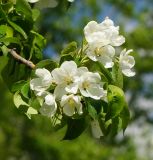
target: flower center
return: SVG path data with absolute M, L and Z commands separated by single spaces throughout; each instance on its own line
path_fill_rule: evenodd
M 88 81 L 86 81 L 82 83 L 83 90 L 84 89 L 85 89 L 89 88 L 90 84 Z
M 69 85 L 70 84 L 73 82 L 73 78 L 69 76 L 65 77 L 64 81 Z
M 96 47 L 95 51 L 94 51 L 96 56 L 99 57 L 102 55 L 102 48 L 100 48 Z
M 68 101 L 69 105 L 73 107 L 75 104 L 75 102 L 73 98 L 70 98 Z

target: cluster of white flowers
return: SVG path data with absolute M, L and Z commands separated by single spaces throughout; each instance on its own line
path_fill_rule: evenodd
M 115 27 L 113 21 L 106 17 L 104 21 L 102 23 L 98 24 L 98 23 L 94 21 L 90 21 L 85 27 L 84 30 L 85 37 L 87 42 L 88 42 L 88 46 L 86 52 L 87 56 L 92 60 L 101 62 L 104 66 L 106 68 L 112 68 L 114 64 L 113 59 L 114 61 L 115 53 L 115 49 L 114 47 L 120 46 L 125 42 L 125 38 L 123 36 L 119 35 L 119 26 Z M 119 59 L 119 63 L 121 68 L 124 75 L 129 77 L 135 75 L 135 72 L 134 72 L 130 69 L 134 66 L 135 62 L 134 58 L 132 56 L 128 55 L 132 50 L 128 50 L 127 53 L 125 48 L 121 53 Z
M 81 99 L 82 101 L 82 97 L 89 97 L 93 99 L 97 100 L 105 98 L 107 93 L 106 92 L 103 88 L 103 84 L 102 84 L 100 75 L 97 73 L 90 72 L 87 67 L 81 67 L 77 68 L 76 62 L 72 61 L 64 61 L 60 67 L 61 68 L 56 68 L 51 72 L 44 68 L 40 69 L 36 69 L 36 74 L 37 78 L 32 79 L 30 83 L 30 86 L 33 91 L 35 91 L 35 94 L 44 98 L 44 101 L 41 108 L 40 109 L 40 113 L 45 116 L 52 117 L 56 112 L 58 104 L 59 104 L 60 108 L 61 108 L 62 112 L 68 116 L 72 116 L 76 113 L 80 115 L 83 113 L 82 104 Z M 53 94 L 48 91 L 51 85 L 55 85 L 55 88 Z

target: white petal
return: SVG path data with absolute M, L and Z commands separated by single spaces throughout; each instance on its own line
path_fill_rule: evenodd
M 75 62 L 73 61 L 66 61 L 64 62 L 63 62 L 60 68 L 65 71 L 68 75 L 72 75 L 71 74 L 73 75 L 74 73 L 74 76 L 77 70 L 77 66 Z
M 41 108 L 40 109 L 40 113 L 45 116 L 51 117 L 55 115 L 53 114 L 55 114 L 57 109 L 57 105 L 53 96 L 53 95 L 50 94 L 45 97 L 45 101 Z
M 58 84 L 60 84 L 64 82 L 64 79 L 65 75 L 61 69 L 62 68 L 55 68 L 52 72 L 53 80 Z
M 92 60 L 95 61 L 97 61 L 97 57 L 95 53 L 95 49 L 89 46 L 89 47 L 86 51 L 87 56 Z
M 131 77 L 135 75 L 135 72 L 130 69 L 124 69 L 126 70 L 122 70 L 123 74 L 128 77 Z
M 60 100 L 63 95 L 67 94 L 66 90 L 65 89 L 66 85 L 64 84 L 59 84 L 61 85 L 57 85 L 54 91 L 54 95 L 57 100 Z
M 107 56 L 100 56 L 98 59 L 98 61 L 102 63 L 103 64 L 105 68 L 112 68 L 114 64 L 115 63 L 111 60 L 113 59 Z
M 99 125 L 99 124 L 98 120 L 94 120 L 96 121 L 92 121 L 91 124 L 92 133 L 95 138 L 101 138 L 99 137 L 103 136 L 103 134 Z
M 110 44 L 113 46 L 120 46 L 125 42 L 125 38 L 122 36 L 115 36 L 117 37 L 113 37 Z
M 98 26 L 97 22 L 93 21 L 91 21 L 85 26 L 84 30 L 85 36 L 87 36 L 96 31 L 97 30 L 97 26 Z
M 44 83 L 43 83 L 41 78 L 34 78 L 36 79 L 32 79 L 30 82 L 30 87 L 32 90 L 39 91 L 45 91 L 48 87 L 49 89 L 49 85 Z
M 114 26 L 114 24 L 112 20 L 107 17 L 106 17 L 104 21 L 100 24 L 100 25 L 104 26 L 103 25 L 107 27 Z
M 66 86 L 65 89 L 68 93 L 71 93 L 76 94 L 78 90 L 78 84 L 76 83 L 71 83 L 71 84 Z
M 43 82 L 47 84 L 48 82 L 48 84 L 51 83 L 52 83 L 52 78 L 51 74 L 47 69 L 43 68 L 44 69 L 36 69 L 36 70 L 35 74 L 42 79 Z
M 99 87 L 101 86 L 97 84 L 92 84 L 94 85 L 90 85 L 90 86 L 87 90 L 89 94 L 90 97 L 94 99 L 98 99 L 97 100 L 104 96 L 104 92 L 103 88 Z
M 53 95 L 49 94 L 45 97 L 45 103 L 48 105 L 53 105 L 55 103 L 55 99 Z
M 66 103 L 63 107 L 63 111 L 66 115 L 70 116 L 74 116 L 73 115 L 75 112 L 75 108 L 71 106 L 70 106 L 67 104 Z

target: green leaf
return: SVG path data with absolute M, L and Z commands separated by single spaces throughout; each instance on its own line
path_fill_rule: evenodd
M 108 105 L 109 107 L 107 115 L 108 115 L 108 118 L 113 118 L 119 115 L 123 109 L 125 105 L 125 99 L 124 92 L 119 87 L 111 85 L 109 85 L 108 88 Z
M 31 107 L 30 106 L 25 114 L 29 117 L 27 118 L 31 119 L 31 115 L 39 114 L 37 113 L 39 112 L 35 109 Z
M 68 61 L 73 60 L 74 62 L 74 57 L 73 59 L 72 55 L 68 54 L 66 55 L 61 56 L 60 61 L 60 66 L 64 61 Z
M 89 114 L 93 120 L 97 119 L 98 117 L 97 112 L 93 105 L 90 104 L 88 100 L 87 105 L 87 109 Z
M 127 105 L 125 105 L 121 113 L 120 112 L 120 117 L 122 121 L 122 125 L 123 133 L 127 127 L 128 124 L 130 120 L 130 113 Z
M 7 22 L 18 32 L 26 39 L 27 39 L 27 34 L 25 32 L 20 26 L 13 22 L 8 19 L 7 18 Z
M 121 69 L 119 63 L 115 63 L 112 69 L 112 76 L 114 81 L 114 85 L 119 86 L 117 87 L 123 88 L 123 77 Z
M 45 68 L 51 71 L 55 68 L 58 67 L 58 64 L 54 61 L 50 59 L 45 59 L 47 60 L 43 60 L 36 64 L 36 68 Z
M 61 55 L 71 54 L 70 53 L 73 55 L 73 52 L 76 51 L 77 47 L 77 43 L 76 42 L 72 42 L 70 43 L 62 50 Z
M 105 68 L 104 65 L 99 62 L 95 62 L 96 66 L 99 68 L 102 73 L 103 74 L 104 74 L 108 81 L 108 82 L 112 84 L 113 83 L 113 79 L 111 73 L 108 71 L 109 70 Z
M 13 36 L 13 32 L 12 28 L 6 25 L 0 25 L 0 35 L 4 35 L 4 37 L 12 37 Z
M 36 21 L 38 18 L 40 14 L 40 11 L 37 9 L 32 9 L 32 15 L 33 21 Z
M 4 81 L 10 90 L 11 91 L 13 84 L 24 79 L 25 80 L 27 80 L 29 77 L 31 73 L 31 69 L 27 67 L 27 66 L 16 61 L 15 59 L 11 58 L 8 57 L 7 60 L 6 64 L 2 71 L 2 77 Z
M 16 92 L 20 90 L 21 90 L 21 89 L 26 83 L 26 81 L 24 80 L 20 80 L 22 81 L 19 81 L 13 84 L 11 88 L 11 92 Z
M 29 59 L 34 58 L 40 60 L 38 61 L 42 60 L 43 56 L 42 55 L 43 50 L 46 44 L 46 40 L 43 36 L 38 33 L 34 31 L 30 31 L 31 35 L 30 36 L 32 37 L 32 41 L 31 44 L 32 42 L 31 46 L 30 57 Z
M 32 20 L 32 12 L 31 8 L 29 4 L 26 0 L 16 0 L 16 4 L 15 8 L 18 13 L 23 15 L 24 17 L 30 21 Z
M 24 97 L 28 99 L 29 97 L 30 83 L 31 82 L 27 82 L 27 83 L 23 85 L 21 89 L 21 93 Z
M 5 38 L 0 38 L 0 43 L 4 43 L 5 45 L 9 45 L 11 43 L 17 44 L 21 46 L 21 43 L 19 39 L 15 37 L 5 37 L 7 38 L 3 37 Z
M 112 138 L 117 135 L 117 134 L 122 128 L 122 121 L 120 117 L 116 117 L 112 119 L 112 122 L 110 127 L 109 128 L 108 134 L 109 133 L 108 137 L 111 138 Z
M 15 106 L 18 108 L 23 105 L 24 106 L 28 106 L 30 105 L 26 103 L 22 98 L 19 91 L 14 94 L 14 98 L 13 98 Z
M 65 135 L 63 139 L 64 140 L 71 140 L 76 138 L 80 136 L 85 129 L 86 127 L 86 123 L 84 118 L 80 119 L 71 119 L 69 118 L 67 122 L 67 130 Z
M 7 56 L 9 51 L 9 49 L 4 45 L 0 48 L 3 53 L 4 56 Z

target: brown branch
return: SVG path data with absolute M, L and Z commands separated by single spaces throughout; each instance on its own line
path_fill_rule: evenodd
M 35 64 L 31 61 L 27 60 L 19 55 L 19 53 L 18 55 L 14 49 L 10 49 L 9 51 L 12 56 L 17 60 L 24 64 L 32 69 L 36 68 L 35 67 Z

